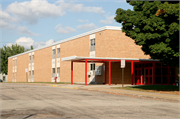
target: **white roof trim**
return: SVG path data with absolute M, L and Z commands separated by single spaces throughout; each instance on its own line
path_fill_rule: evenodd
M 161 61 L 157 59 L 144 59 L 130 58 L 118 58 L 104 57 L 86 57 L 74 56 L 76 55 L 73 56 L 65 57 L 60 60 L 65 61 L 74 61 L 79 60 L 92 59 L 96 59 L 109 60 L 123 60 L 121 59 L 127 60 L 131 60 L 144 61 Z
M 88 32 L 78 35 L 72 37 L 62 40 L 61 40 L 50 45 L 48 45 L 38 48 L 32 50 L 19 54 L 9 57 L 8 58 L 8 59 L 19 56 L 25 54 L 29 53 L 42 49 L 56 45 L 62 43 L 72 40 L 82 37 L 88 35 L 101 31 L 110 29 L 108 30 L 121 30 L 121 27 L 113 26 L 104 26 L 106 27 L 102 27 Z

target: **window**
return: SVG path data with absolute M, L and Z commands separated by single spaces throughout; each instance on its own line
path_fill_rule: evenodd
M 29 63 L 31 63 L 31 56 L 29 56 Z
M 52 77 L 55 77 L 55 68 L 52 68 Z
M 55 49 L 53 49 L 53 53 L 52 58 L 55 59 Z
M 60 67 L 58 67 L 57 70 L 58 77 L 60 77 Z
M 90 51 L 95 51 L 95 39 L 91 39 L 90 42 L 91 42 Z
M 29 71 L 29 80 L 31 77 L 31 71 Z
M 34 55 L 32 55 L 32 63 L 34 63 Z
M 32 79 L 34 79 L 34 69 L 32 72 Z
M 93 70 L 95 70 L 95 64 L 90 64 L 90 68 L 91 72 Z
M 57 48 L 57 58 L 60 58 L 60 48 Z

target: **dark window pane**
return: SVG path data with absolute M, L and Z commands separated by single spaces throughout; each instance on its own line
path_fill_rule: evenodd
M 169 79 L 169 83 L 171 84 L 175 83 L 175 77 L 174 76 L 170 76 Z
M 149 67 L 152 67 L 153 66 L 152 63 L 149 63 Z
M 149 75 L 148 70 L 147 68 L 146 71 L 146 75 Z
M 141 68 L 141 64 L 139 64 L 139 68 Z
M 142 64 L 142 67 L 144 67 L 144 64 Z
M 141 75 L 141 70 L 139 70 L 139 75 Z
M 137 70 L 135 70 L 135 76 L 137 76 Z
M 161 77 L 160 76 L 156 76 L 155 79 L 155 84 L 161 84 Z
M 167 67 L 167 64 L 163 64 L 162 62 L 162 66 Z
M 167 68 L 163 68 L 162 71 L 163 76 L 164 75 L 168 75 L 168 69 Z
M 161 66 L 161 63 L 155 63 L 155 66 Z
M 175 69 L 173 68 L 169 68 L 169 75 L 175 75 Z
M 149 80 L 152 85 L 152 77 L 149 77 Z
M 161 68 L 155 68 L 155 75 L 161 75 Z
M 150 70 L 150 75 L 152 75 L 152 69 L 148 69 Z
M 146 79 L 146 82 L 144 83 L 148 84 L 149 82 L 148 81 L 148 77 L 144 78 Z
M 142 70 L 142 75 L 144 75 L 144 67 Z
M 162 82 L 163 84 L 167 84 L 168 82 L 168 77 L 164 76 L 166 77 L 163 77 Z
M 146 63 L 145 66 L 148 67 L 148 63 Z
M 138 67 L 136 63 L 135 66 L 136 69 Z

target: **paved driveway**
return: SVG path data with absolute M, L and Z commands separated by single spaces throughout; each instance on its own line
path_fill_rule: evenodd
M 32 119 L 36 118 L 41 119 L 47 118 L 52 119 L 60 118 L 64 119 L 69 118 L 85 119 L 94 118 L 99 118 L 103 119 L 108 118 L 117 119 L 115 118 L 126 119 L 177 119 L 180 117 L 179 113 L 180 113 L 179 103 L 171 102 L 167 102 L 155 100 L 151 100 L 138 98 L 128 97 L 120 95 L 115 95 L 98 92 L 80 90 L 74 89 L 60 88 L 48 86 L 21 85 L 17 84 L 0 84 L 1 96 L 0 100 L 1 102 L 0 108 L 1 112 L 1 118 L 16 119 Z

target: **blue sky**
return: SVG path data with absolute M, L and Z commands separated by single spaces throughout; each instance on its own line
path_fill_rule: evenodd
M 62 40 L 83 33 L 105 26 L 122 26 L 114 20 L 116 9 L 121 8 L 126 10 L 129 9 L 133 10 L 133 7 L 124 0 L 25 0 L 0 0 L 0 43 L 1 41 L 0 48 L 4 45 L 9 46 L 16 43 L 25 46 L 25 48 L 30 48 L 31 44 L 36 48 Z

